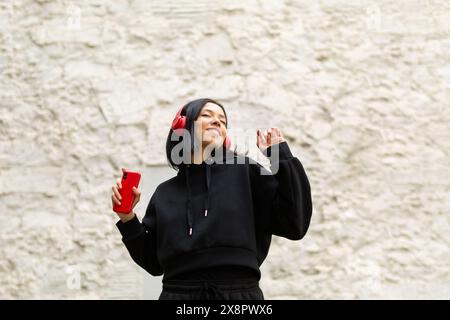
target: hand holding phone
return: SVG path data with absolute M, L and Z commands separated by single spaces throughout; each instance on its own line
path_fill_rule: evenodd
M 130 214 L 135 206 L 139 202 L 140 196 L 140 192 L 138 189 L 138 187 L 141 175 L 139 172 L 135 172 L 122 168 L 122 178 L 118 178 L 115 185 L 111 188 L 113 192 L 112 197 L 113 210 L 117 213 L 121 219 Z

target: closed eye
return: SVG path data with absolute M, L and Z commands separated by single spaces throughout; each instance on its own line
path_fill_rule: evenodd
M 212 117 L 208 114 L 204 114 L 200 115 L 203 117 Z M 226 126 L 226 122 L 222 120 L 221 119 L 221 123 L 225 126 Z

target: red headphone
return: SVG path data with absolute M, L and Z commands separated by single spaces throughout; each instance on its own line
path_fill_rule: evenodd
M 179 111 L 177 113 L 173 121 L 172 120 L 172 125 L 171 127 L 174 132 L 179 135 L 182 135 L 182 132 L 186 125 L 186 116 L 181 115 L 181 113 L 183 109 L 183 107 L 181 107 Z M 223 145 L 225 149 L 229 149 L 231 145 L 231 140 L 227 135 L 224 140 Z

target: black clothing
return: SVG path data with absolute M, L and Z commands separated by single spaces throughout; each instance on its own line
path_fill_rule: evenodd
M 264 154 L 270 158 L 273 175 L 258 163 L 246 156 L 237 156 L 230 152 L 225 153 L 226 164 L 212 163 L 192 164 L 181 167 L 176 176 L 160 184 L 153 194 L 141 223 L 136 217 L 125 223 L 118 221 L 116 225 L 123 236 L 122 240 L 134 261 L 152 275 L 164 275 L 163 283 L 173 279 L 182 280 L 180 276 L 200 269 L 224 266 L 238 266 L 253 270 L 256 277 L 249 275 L 245 277 L 251 282 L 260 279 L 260 267 L 268 253 L 272 234 L 294 240 L 302 239 L 308 230 L 312 212 L 310 185 L 303 167 L 299 159 L 293 156 L 286 141 L 265 150 Z M 233 281 L 226 277 L 225 281 Z
M 264 300 L 264 296 L 258 282 L 253 280 L 242 279 L 240 280 L 234 280 L 222 281 L 218 280 L 214 281 L 184 280 L 167 280 L 167 282 L 163 283 L 163 289 L 159 297 L 159 300 Z

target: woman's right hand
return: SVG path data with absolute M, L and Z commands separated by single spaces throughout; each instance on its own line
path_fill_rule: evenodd
M 116 183 L 116 184 L 112 186 L 112 195 L 111 197 L 112 201 L 112 205 L 116 204 L 120 206 L 121 202 L 121 196 L 118 190 L 122 188 L 121 182 L 121 178 L 117 178 Z M 116 212 L 116 213 L 121 220 L 124 223 L 134 218 L 135 214 L 133 211 L 129 212 L 131 213 L 126 214 L 124 213 L 120 213 Z M 133 210 L 136 204 L 139 202 L 140 198 L 140 192 L 137 188 L 133 187 L 133 192 L 135 196 L 132 206 L 132 209 Z

